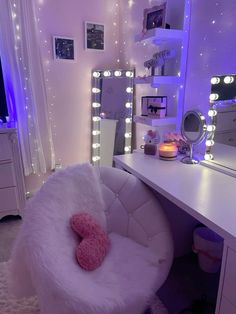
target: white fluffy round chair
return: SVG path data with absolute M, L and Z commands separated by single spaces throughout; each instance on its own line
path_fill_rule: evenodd
M 14 292 L 18 297 L 32 295 L 35 291 L 38 296 L 42 314 L 142 314 L 150 300 L 166 279 L 172 263 L 173 255 L 173 244 L 168 222 L 156 197 L 144 184 L 135 177 L 121 170 L 108 167 L 94 168 L 90 166 L 94 175 L 90 181 L 87 176 L 81 176 L 80 166 L 75 166 L 61 171 L 50 177 L 39 192 L 31 201 L 27 208 L 22 228 L 14 249 L 12 259 L 12 287 Z M 100 219 L 104 213 L 102 200 L 97 190 L 99 185 L 104 200 L 107 228 L 111 242 L 110 250 L 101 266 L 93 272 L 88 272 L 80 268 L 75 258 L 74 253 L 78 240 L 69 225 L 69 218 L 79 210 L 91 212 L 94 207 L 101 214 Z M 89 187 L 93 178 L 93 187 Z M 94 186 L 96 179 L 98 187 Z M 87 198 L 82 198 L 85 193 Z

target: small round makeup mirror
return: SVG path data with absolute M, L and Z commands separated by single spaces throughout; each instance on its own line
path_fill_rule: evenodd
M 200 112 L 196 111 L 188 111 L 184 114 L 182 122 L 181 131 L 183 137 L 190 146 L 190 152 L 189 156 L 184 157 L 181 161 L 184 163 L 191 164 L 195 164 L 200 163 L 198 159 L 193 157 L 193 146 L 194 144 L 198 144 L 204 139 L 206 132 L 206 123 L 205 118 Z

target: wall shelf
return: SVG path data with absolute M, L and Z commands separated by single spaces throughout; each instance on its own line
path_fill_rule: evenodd
M 159 45 L 168 42 L 169 44 L 172 40 L 174 42 L 178 41 L 182 42 L 185 37 L 185 32 L 182 30 L 171 29 L 155 28 L 156 29 L 151 29 L 146 32 L 147 33 L 142 33 L 135 36 L 135 42 L 140 42 L 148 44 L 152 44 Z
M 177 76 L 148 76 L 146 77 L 137 77 L 134 79 L 134 83 L 137 84 L 150 84 L 152 88 L 153 87 L 155 88 L 162 84 L 174 84 L 179 85 L 183 82 L 182 81 L 181 77 Z
M 164 118 L 155 118 L 144 116 L 134 116 L 134 122 L 137 123 L 143 124 L 151 126 L 158 126 L 171 125 L 175 125 L 177 121 L 176 117 L 168 117 L 168 116 Z

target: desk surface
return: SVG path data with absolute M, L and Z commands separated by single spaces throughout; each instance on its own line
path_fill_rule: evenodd
M 132 154 L 128 154 L 114 157 L 115 163 L 133 174 L 155 190 L 160 193 L 195 218 L 223 237 L 226 241 L 231 242 L 235 247 L 236 243 L 236 178 L 226 175 L 201 165 L 190 165 L 181 163 L 179 160 L 173 161 L 166 161 L 160 160 L 155 156 L 149 156 L 139 152 L 136 152 Z

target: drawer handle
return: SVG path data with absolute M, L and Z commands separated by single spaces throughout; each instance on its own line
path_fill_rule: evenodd
M 236 122 L 236 118 L 235 119 L 234 117 L 233 122 Z
M 235 140 L 233 138 L 229 138 L 228 141 L 229 142 L 233 142 Z

